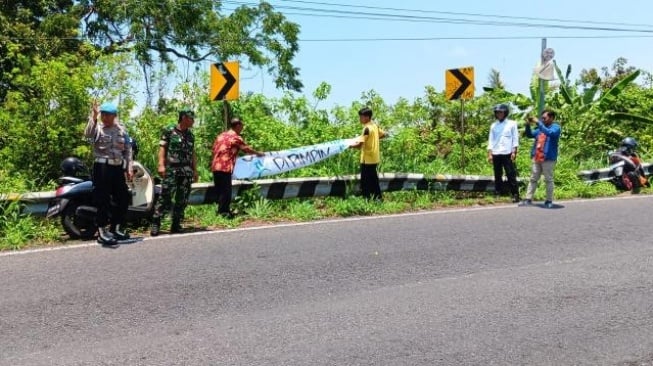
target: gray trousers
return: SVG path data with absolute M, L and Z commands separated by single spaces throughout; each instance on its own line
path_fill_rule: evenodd
M 541 175 L 544 175 L 544 179 L 546 186 L 546 201 L 553 201 L 554 183 L 553 175 L 556 161 L 545 161 L 543 162 L 534 162 L 532 163 L 530 180 L 525 198 L 525 199 L 532 200 L 539 181 Z

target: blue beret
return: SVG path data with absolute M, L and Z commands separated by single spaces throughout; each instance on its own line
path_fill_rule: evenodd
M 115 104 L 108 102 L 104 103 L 100 106 L 100 112 L 104 113 L 113 114 L 117 114 L 117 107 Z

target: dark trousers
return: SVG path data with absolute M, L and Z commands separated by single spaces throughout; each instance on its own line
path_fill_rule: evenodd
M 367 199 L 381 199 L 382 197 L 377 170 L 377 164 L 361 164 L 360 168 L 361 174 L 360 182 L 361 190 L 363 197 Z
M 125 178 L 125 173 L 122 166 L 114 166 L 95 162 L 93 166 L 93 198 L 94 204 L 97 209 L 96 224 L 100 227 L 106 226 L 109 222 L 110 217 L 112 226 L 119 225 L 123 226 L 129 203 L 129 192 Z
M 509 191 L 514 196 L 519 196 L 519 189 L 516 177 L 517 175 L 515 164 L 511 159 L 509 154 L 496 155 L 492 154 L 492 159 L 494 171 L 495 187 L 495 192 L 499 194 L 505 192 L 503 178 L 503 173 L 504 169 L 507 177 Z
M 223 172 L 219 171 L 214 171 L 213 174 L 214 185 L 217 193 L 217 202 L 218 206 L 217 210 L 218 214 L 229 214 L 232 194 L 232 173 Z

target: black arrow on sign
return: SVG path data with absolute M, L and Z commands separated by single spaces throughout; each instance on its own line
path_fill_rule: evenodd
M 236 78 L 232 75 L 228 68 L 222 63 L 219 63 L 220 67 L 218 68 L 224 77 L 226 81 L 225 85 L 221 88 L 216 97 L 215 100 L 224 100 L 227 94 L 231 88 L 236 82 Z
M 457 78 L 461 83 L 460 87 L 454 92 L 451 98 L 451 100 L 459 99 L 461 96 L 471 84 L 471 81 L 458 69 L 453 69 L 449 71 L 452 73 L 451 74 Z

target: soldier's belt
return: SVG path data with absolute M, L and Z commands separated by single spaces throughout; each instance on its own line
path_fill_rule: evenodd
M 172 168 L 186 168 L 184 167 L 192 168 L 190 163 L 183 163 L 179 162 L 181 163 L 168 163 L 168 166 Z
M 118 159 L 100 158 L 96 158 L 95 161 L 97 163 L 110 165 L 115 166 L 121 166 L 123 163 L 123 159 Z

